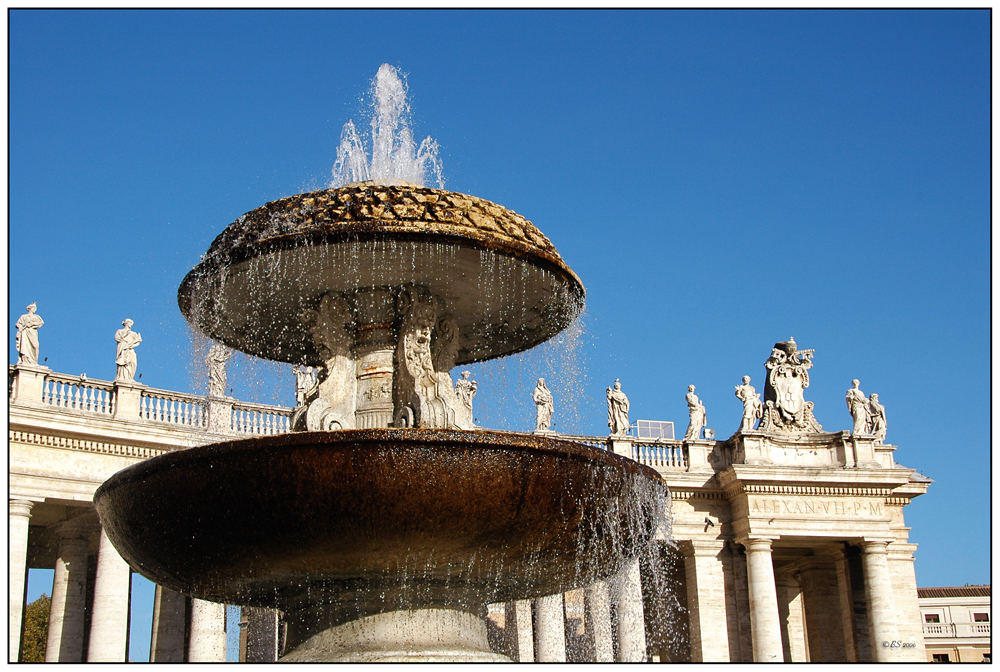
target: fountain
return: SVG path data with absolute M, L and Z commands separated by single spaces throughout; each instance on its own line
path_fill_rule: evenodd
M 134 569 L 159 584 L 206 600 L 281 609 L 287 624 L 286 661 L 503 660 L 486 642 L 486 604 L 558 593 L 611 577 L 647 547 L 663 514 L 665 488 L 654 470 L 612 453 L 561 439 L 478 429 L 455 395 L 451 368 L 529 349 L 565 329 L 583 308 L 584 288 L 547 238 L 525 218 L 488 200 L 368 174 L 369 180 L 281 199 L 246 213 L 226 228 L 179 287 L 179 306 L 192 325 L 220 343 L 263 358 L 320 367 L 319 381 L 295 413 L 290 434 L 218 443 L 160 456 L 119 472 L 100 487 L 94 498 L 108 537 Z

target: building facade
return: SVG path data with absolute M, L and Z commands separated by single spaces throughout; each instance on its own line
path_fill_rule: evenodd
M 903 508 L 927 489 L 931 480 L 895 462 L 895 446 L 885 443 L 876 400 L 865 399 L 852 431 L 825 432 L 812 417 L 812 404 L 802 398 L 812 357 L 791 341 L 776 344 L 769 361 L 763 401 L 746 379 L 736 393 L 744 403 L 744 427 L 726 440 L 703 439 L 704 413 L 692 387 L 688 394 L 692 422 L 684 440 L 638 438 L 627 431 L 612 436 L 561 436 L 606 449 L 655 468 L 671 490 L 669 520 L 650 552 L 606 581 L 562 594 L 489 607 L 490 641 L 496 651 L 522 661 L 921 661 L 928 659 L 913 564 L 914 545 L 910 543 Z M 18 660 L 27 568 L 55 568 L 46 661 L 126 661 L 131 570 L 102 532 L 91 500 L 97 487 L 119 469 L 164 453 L 231 438 L 287 432 L 293 408 L 246 403 L 216 394 L 204 397 L 151 388 L 128 380 L 109 382 L 59 374 L 36 364 L 17 364 L 9 370 L 10 660 Z M 156 587 L 150 660 L 175 662 L 225 659 L 225 607 Z M 241 661 L 272 660 L 281 653 L 281 616 L 262 610 L 245 610 L 241 626 Z
M 956 587 L 930 587 L 918 589 L 918 598 L 928 662 L 991 662 L 991 585 L 972 585 Z

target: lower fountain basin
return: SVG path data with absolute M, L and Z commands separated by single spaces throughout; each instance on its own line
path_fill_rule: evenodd
M 165 587 L 211 601 L 276 608 L 292 613 L 323 612 L 327 627 L 365 616 L 402 609 L 439 608 L 480 612 L 485 604 L 562 592 L 610 576 L 649 542 L 662 515 L 666 488 L 655 471 L 618 455 L 568 441 L 517 433 L 407 429 L 374 429 L 331 432 L 305 432 L 219 443 L 166 454 L 118 472 L 97 490 L 94 500 L 108 538 L 136 571 Z

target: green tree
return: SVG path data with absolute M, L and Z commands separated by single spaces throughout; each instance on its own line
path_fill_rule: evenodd
M 39 598 L 26 606 L 24 613 L 24 628 L 21 645 L 21 662 L 44 662 L 47 641 L 48 623 L 51 600 L 44 592 Z

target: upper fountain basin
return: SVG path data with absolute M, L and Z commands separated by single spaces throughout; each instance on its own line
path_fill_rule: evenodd
M 192 324 L 212 338 L 244 352 L 279 361 L 318 365 L 322 360 L 302 318 L 303 311 L 315 308 L 324 293 L 345 294 L 369 288 L 423 287 L 440 300 L 457 321 L 461 337 L 457 365 L 522 351 L 547 340 L 566 327 L 582 310 L 585 291 L 578 277 L 563 261 L 549 239 L 525 218 L 499 205 L 473 196 L 408 184 L 392 184 L 370 181 L 278 199 L 243 215 L 217 236 L 204 259 L 184 278 L 177 295 L 181 311 Z

